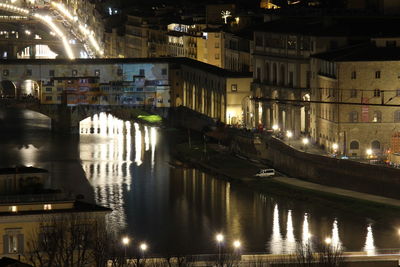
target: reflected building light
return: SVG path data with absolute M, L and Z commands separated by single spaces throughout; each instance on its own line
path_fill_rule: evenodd
M 342 248 L 342 246 L 339 235 L 338 224 L 337 219 L 335 219 L 333 223 L 332 234 L 332 244 L 335 248 L 340 249 Z
M 142 134 L 138 123 L 134 123 L 135 133 L 135 162 L 139 167 L 142 163 L 141 157 L 142 153 Z
M 149 135 L 148 126 L 146 126 L 144 127 L 145 131 L 145 151 L 148 151 L 150 148 L 150 140 Z
M 367 252 L 367 255 L 370 256 L 376 255 L 376 248 L 374 244 L 374 240 L 372 231 L 372 227 L 370 223 L 367 228 L 367 234 L 365 243 L 364 247 L 364 251 Z
M 107 117 L 106 113 L 100 113 L 99 119 L 100 127 L 100 134 L 103 136 L 107 136 Z
M 308 214 L 306 213 L 305 212 L 304 217 L 302 233 L 302 241 L 303 245 L 310 245 L 310 242 L 311 234 L 309 230 Z
M 124 160 L 124 152 L 125 148 L 124 143 L 124 123 L 122 120 L 118 120 L 116 124 L 117 138 L 117 146 L 118 150 L 117 151 L 118 155 L 116 155 L 118 159 L 119 162 L 123 162 Z
M 152 170 L 154 170 L 155 160 L 155 152 L 157 141 L 157 132 L 156 128 L 152 127 L 151 128 L 150 138 L 151 144 L 151 166 Z
M 130 191 L 131 181 L 131 179 L 129 179 L 130 168 L 131 162 L 131 148 L 132 144 L 131 127 L 131 122 L 127 121 L 125 122 L 126 132 L 126 154 L 125 158 L 126 162 L 126 174 L 128 178 L 127 180 L 126 178 L 127 190 Z
M 273 224 L 272 235 L 270 243 L 270 252 L 273 254 L 282 254 L 283 250 L 282 241 L 282 237 L 280 232 L 279 215 L 278 205 L 276 204 L 274 208 L 273 219 Z
M 285 251 L 288 255 L 289 254 L 296 252 L 296 242 L 294 234 L 293 222 L 292 217 L 292 211 L 290 210 L 288 211 L 287 222 L 286 236 L 285 245 Z
M 17 150 L 19 150 L 19 154 L 21 155 L 21 164 L 28 167 L 34 166 L 36 161 L 37 163 L 37 155 L 39 150 L 32 145 L 31 144 L 29 145 Z

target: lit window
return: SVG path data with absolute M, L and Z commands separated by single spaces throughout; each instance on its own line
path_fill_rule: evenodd
M 17 212 L 18 210 L 17 206 L 10 206 L 9 209 L 11 212 Z
M 50 204 L 44 204 L 44 210 L 52 210 L 52 205 Z

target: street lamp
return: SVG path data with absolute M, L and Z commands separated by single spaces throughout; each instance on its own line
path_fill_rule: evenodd
M 304 150 L 307 151 L 307 146 L 309 143 L 309 139 L 308 138 L 304 138 L 303 137 L 302 142 L 304 146 Z
M 241 242 L 239 240 L 235 240 L 233 243 L 233 246 L 235 249 L 236 250 L 240 249 L 241 245 Z
M 336 154 L 338 149 L 338 145 L 339 144 L 336 143 L 332 144 L 332 148 L 335 155 L 336 158 Z
M 372 148 L 371 150 L 370 148 L 366 150 L 367 157 L 370 164 L 370 160 L 373 154 Z
M 218 244 L 218 259 L 219 265 L 223 265 L 221 263 L 221 246 L 224 239 L 224 238 L 223 234 L 220 233 L 216 235 L 216 240 Z
M 130 238 L 126 236 L 122 238 L 122 243 L 124 247 L 124 253 L 126 259 L 127 256 L 127 246 L 129 246 L 130 240 Z
M 273 131 L 277 131 L 279 127 L 277 126 L 279 125 L 274 124 L 272 127 Z
M 293 136 L 293 133 L 291 131 L 287 131 L 286 135 L 288 139 L 288 143 L 290 146 L 290 140 Z
M 325 242 L 328 246 L 329 245 L 332 243 L 332 239 L 329 237 L 328 236 L 325 240 Z
M 144 258 L 144 254 L 145 252 L 148 248 L 148 247 L 146 243 L 141 243 L 140 245 L 140 249 L 142 252 Z

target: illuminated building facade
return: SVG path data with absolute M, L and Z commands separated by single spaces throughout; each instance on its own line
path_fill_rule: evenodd
M 317 74 L 312 68 L 313 63 L 312 55 L 334 50 L 351 45 L 369 41 L 371 37 L 379 34 L 380 36 L 391 35 L 388 25 L 397 25 L 398 21 L 385 19 L 344 17 L 340 18 L 330 17 L 318 18 L 289 18 L 267 22 L 255 31 L 254 35 L 253 82 L 252 86 L 253 96 L 270 99 L 263 102 L 255 102 L 250 112 L 255 119 L 249 123 L 254 127 L 261 124 L 269 130 L 274 124 L 282 131 L 291 130 L 296 137 L 302 133 L 309 133 L 310 125 L 310 106 L 307 102 L 311 96 L 311 88 Z M 290 100 L 288 102 L 270 100 L 272 99 Z
M 125 59 L 77 59 L 73 62 L 65 60 L 6 60 L 0 61 L 0 73 L 3 81 L 16 85 L 17 96 L 22 89 L 19 85 L 24 83 L 25 73 L 30 72 L 29 81 L 33 84 L 39 84 L 42 104 L 57 104 L 62 103 L 70 105 L 114 105 L 141 106 L 161 108 L 177 107 L 182 105 L 215 119 L 225 122 L 238 122 L 242 120 L 242 115 L 239 110 L 244 98 L 249 98 L 250 90 L 251 73 L 242 73 L 232 72 L 207 64 L 198 61 L 185 58 L 159 58 Z
M 313 140 L 332 153 L 334 143 L 338 145 L 338 153 L 353 157 L 366 157 L 385 156 L 390 152 L 397 153 L 400 128 L 400 91 L 398 85 L 399 75 L 396 70 L 400 67 L 399 57 L 395 56 L 400 50 L 400 39 L 382 38 L 384 39 L 375 39 L 373 43 L 351 47 L 315 55 L 313 61 L 312 70 L 315 75 L 313 79 L 312 100 L 323 103 L 311 103 L 311 112 L 312 122 L 310 132 Z

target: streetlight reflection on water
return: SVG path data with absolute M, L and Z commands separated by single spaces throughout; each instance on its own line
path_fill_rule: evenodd
M 249 202 L 245 202 L 238 198 L 238 189 L 226 181 L 214 179 L 198 170 L 177 168 L 174 173 L 180 173 L 179 179 L 173 178 L 173 185 L 167 178 L 160 181 L 156 190 L 146 194 L 152 198 L 156 197 L 157 190 L 167 189 L 167 197 L 175 201 L 174 208 L 178 208 L 177 203 L 182 203 L 183 210 L 178 210 L 182 218 L 187 218 L 191 211 L 186 207 L 195 207 L 198 203 L 202 208 L 209 207 L 218 214 L 222 210 L 224 217 L 223 231 L 229 236 L 240 238 L 249 250 L 253 238 L 263 239 L 264 244 L 269 244 L 268 252 L 281 253 L 292 253 L 296 251 L 296 243 L 308 243 L 311 239 L 322 242 L 329 236 L 332 245 L 341 245 L 339 234 L 339 220 L 334 218 L 324 226 L 329 228 L 329 232 L 321 233 L 320 219 L 313 210 L 307 211 L 294 207 L 284 208 L 268 196 L 254 193 L 254 198 Z M 128 200 L 132 195 L 133 186 L 132 181 L 144 180 L 145 176 L 139 177 L 138 169 L 149 168 L 148 174 L 156 176 L 155 154 L 157 145 L 158 133 L 156 128 L 145 126 L 132 122 L 120 120 L 110 115 L 103 113 L 81 121 L 81 130 L 80 155 L 83 167 L 87 177 L 93 188 L 96 202 L 114 209 L 107 220 L 113 230 L 117 232 L 127 229 Z M 250 216 L 254 220 L 260 220 L 260 225 L 269 229 L 262 230 L 263 236 L 248 236 L 252 233 L 244 232 L 246 216 Z M 374 247 L 372 235 L 372 226 L 368 226 L 365 247 L 370 251 Z M 258 210 L 254 214 L 242 213 L 249 210 L 250 204 Z M 143 236 L 154 243 L 156 236 L 149 238 L 151 233 L 143 232 Z M 135 208 L 142 208 L 142 203 L 137 202 Z M 270 208 L 272 217 L 266 217 Z M 137 186 L 143 186 L 141 182 L 134 187 L 139 191 Z M 206 217 L 212 223 L 213 217 Z M 265 218 L 272 218 L 271 223 Z M 146 202 L 146 208 L 151 206 Z M 361 228 L 367 229 L 366 225 Z M 359 249 L 363 246 L 361 242 Z

